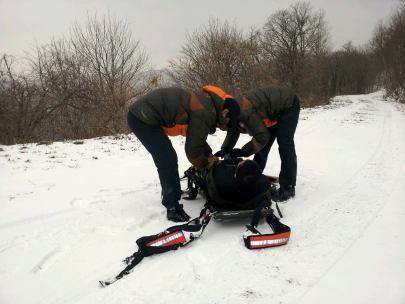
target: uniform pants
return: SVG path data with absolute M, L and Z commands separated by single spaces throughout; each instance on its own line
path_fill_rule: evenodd
M 297 159 L 294 141 L 294 136 L 298 122 L 300 107 L 300 103 L 298 98 L 296 95 L 293 100 L 292 106 L 281 114 L 276 124 L 268 128 L 270 135 L 270 139 L 264 148 L 263 148 L 255 154 L 254 159 L 259 165 L 263 171 L 266 165 L 269 152 L 276 138 L 279 146 L 279 153 L 281 161 L 281 169 L 279 175 L 279 181 L 280 185 L 289 186 L 296 186 L 297 166 Z
M 157 169 L 162 190 L 162 204 L 168 209 L 177 206 L 181 196 L 181 189 L 178 168 L 178 160 L 177 155 L 168 137 L 160 126 L 151 126 L 145 123 L 129 112 L 127 118 L 129 127 L 136 136 L 152 156 Z M 142 172 L 137 172 L 141 176 Z

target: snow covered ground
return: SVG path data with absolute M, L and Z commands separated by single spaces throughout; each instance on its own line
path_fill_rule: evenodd
M 281 220 L 292 228 L 290 243 L 284 246 L 269 249 L 249 250 L 244 247 L 242 237 L 248 220 L 212 221 L 200 239 L 180 250 L 145 258 L 130 275 L 106 288 L 102 288 L 98 281 L 115 275 L 124 268 L 121 260 L 137 250 L 135 240 L 142 236 L 155 234 L 174 224 L 165 219 L 165 210 L 160 203 L 160 186 L 152 159 L 133 135 L 98 138 L 76 142 L 56 142 L 49 145 L 30 144 L 0 147 L 0 303 L 120 303 L 297 303 L 301 304 L 362 303 L 405 303 L 405 106 L 383 100 L 381 92 L 366 95 L 337 97 L 331 106 L 302 110 L 296 136 L 298 163 L 298 180 L 295 199 L 279 205 L 285 217 Z M 184 138 L 178 137 L 171 139 L 179 156 L 179 169 L 182 174 L 189 166 L 184 151 Z M 265 174 L 278 175 L 280 163 L 276 143 L 270 154 Z M 190 215 L 197 216 L 204 200 L 199 196 L 195 201 L 181 201 Z M 214 151 L 218 150 L 226 133 L 218 132 L 208 140 Z M 258 229 L 271 234 L 270 228 L 262 223 Z M 249 136 L 241 136 L 238 146 L 249 140 Z

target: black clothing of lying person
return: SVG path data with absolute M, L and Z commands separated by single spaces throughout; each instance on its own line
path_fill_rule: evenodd
M 245 202 L 253 198 L 262 193 L 271 187 L 271 183 L 269 178 L 261 173 L 261 169 L 257 163 L 251 160 L 239 158 L 235 158 L 221 161 L 216 167 L 213 173 L 213 178 L 218 193 L 224 200 L 240 203 Z

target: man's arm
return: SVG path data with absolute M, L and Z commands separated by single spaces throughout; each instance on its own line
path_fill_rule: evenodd
M 229 150 L 233 149 L 237 142 L 239 138 L 240 132 L 236 131 L 232 132 L 228 132 L 224 141 L 222 145 L 221 144 L 221 149 L 225 149 L 227 148 Z
M 206 141 L 208 135 L 211 127 L 215 122 L 215 118 L 214 114 L 206 110 L 198 110 L 192 112 L 190 116 L 188 129 L 186 135 L 185 151 L 188 159 L 192 165 L 200 169 L 206 167 L 208 163 L 207 153 L 212 151 Z
M 259 151 L 266 145 L 270 138 L 270 134 L 263 120 L 257 113 L 253 113 L 249 118 L 248 122 L 246 124 L 247 129 L 250 135 L 253 137 L 251 141 L 244 145 L 241 149 L 242 154 L 245 158 Z

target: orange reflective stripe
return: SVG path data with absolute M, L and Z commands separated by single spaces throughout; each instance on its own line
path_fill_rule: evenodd
M 227 98 L 233 98 L 232 96 L 227 94 L 221 89 L 217 87 L 209 85 L 205 86 L 201 89 L 205 92 L 211 92 L 216 94 L 221 98 L 224 100 Z
M 177 231 L 162 237 L 158 239 L 146 244 L 148 246 L 161 247 L 165 247 L 177 244 L 184 242 L 186 242 L 186 239 L 182 231 Z
M 181 135 L 185 137 L 186 137 L 186 133 L 187 131 L 188 125 L 175 125 L 174 127 L 170 128 L 164 127 L 162 126 L 163 129 L 165 133 L 169 136 L 176 136 Z
M 252 236 L 250 238 L 250 244 L 252 249 L 257 248 L 270 247 L 282 245 L 288 243 L 290 236 L 291 232 L 289 230 L 288 232 L 280 233 L 272 235 Z

